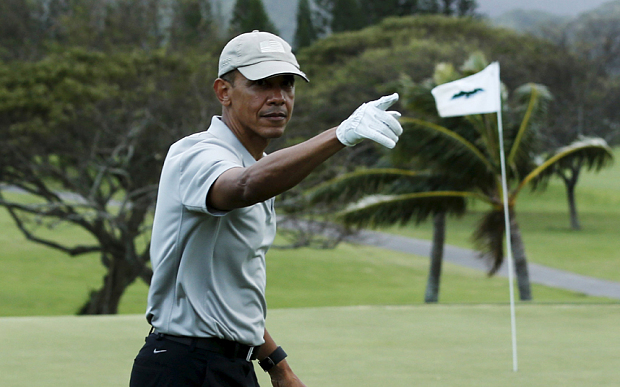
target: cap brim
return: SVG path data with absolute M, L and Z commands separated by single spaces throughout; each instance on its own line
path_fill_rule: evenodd
M 309 82 L 308 76 L 295 66 L 293 64 L 281 61 L 264 61 L 252 65 L 240 67 L 237 68 L 246 79 L 253 80 L 263 79 L 278 75 L 287 74 L 291 74 L 296 75 L 302 78 L 307 82 Z

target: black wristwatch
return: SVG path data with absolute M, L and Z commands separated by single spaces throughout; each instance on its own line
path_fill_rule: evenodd
M 271 354 L 262 360 L 259 361 L 259 364 L 264 371 L 267 372 L 284 359 L 288 356 L 285 351 L 281 347 L 277 347 Z

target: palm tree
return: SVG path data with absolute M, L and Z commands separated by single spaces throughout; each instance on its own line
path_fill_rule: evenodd
M 599 170 L 610 165 L 613 161 L 613 152 L 604 139 L 597 137 L 591 137 L 579 136 L 573 143 L 567 146 L 551 152 L 551 156 L 577 146 L 589 144 L 599 144 L 601 148 L 608 151 L 599 157 L 579 157 L 579 156 L 561 160 L 545 170 L 535 182 L 545 184 L 554 174 L 562 179 L 566 189 L 569 212 L 570 225 L 573 230 L 580 230 L 581 226 L 579 221 L 576 204 L 575 190 L 581 171 L 584 166 L 588 170 L 600 171 Z
M 373 169 L 360 169 L 354 172 L 341 175 L 314 188 L 308 192 L 311 200 L 332 204 L 337 203 L 354 203 L 346 210 L 340 214 L 345 224 L 359 227 L 404 224 L 410 221 L 419 223 L 431 217 L 433 221 L 433 241 L 431 251 L 431 260 L 425 298 L 426 303 L 438 302 L 445 235 L 445 227 L 446 213 L 462 215 L 466 208 L 465 198 L 470 195 L 453 189 L 455 180 L 443 175 L 423 170 L 419 171 L 397 168 L 382 167 Z
M 418 84 L 404 83 L 405 104 L 408 110 L 414 112 L 427 112 L 420 118 L 404 117 L 400 120 L 406 127 L 398 146 L 393 151 L 393 163 L 411 168 L 422 165 L 427 166 L 424 173 L 409 169 L 391 169 L 382 168 L 358 171 L 339 177 L 316 188 L 312 194 L 315 200 L 328 200 L 357 201 L 337 214 L 345 224 L 360 226 L 377 226 L 408 222 L 414 215 L 419 222 L 429 215 L 449 211 L 460 213 L 465 209 L 465 199 L 482 201 L 490 206 L 473 235 L 476 246 L 484 257 L 490 260 L 489 276 L 495 274 L 503 262 L 504 220 L 497 120 L 495 113 L 443 119 L 429 113 L 434 104 L 430 90 L 436 85 L 481 71 L 488 63 L 482 54 L 474 54 L 464 63 L 461 75 L 449 64 L 438 64 L 433 79 Z M 507 151 L 508 198 L 512 248 L 519 291 L 521 300 L 532 300 L 524 243 L 516 219 L 515 205 L 518 195 L 529 182 L 535 187 L 545 187 L 538 183 L 554 165 L 572 158 L 582 158 L 595 165 L 610 153 L 607 146 L 597 142 L 583 142 L 561 149 L 541 163 L 536 163 L 537 147 L 536 135 L 542 124 L 551 95 L 543 85 L 529 83 L 517 88 L 509 100 L 504 90 L 504 146 Z

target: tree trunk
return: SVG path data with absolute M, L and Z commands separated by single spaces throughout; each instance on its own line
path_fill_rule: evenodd
M 569 167 L 567 172 L 569 175 L 565 174 L 562 170 L 557 171 L 557 173 L 562 179 L 565 185 L 567 194 L 567 198 L 569 207 L 570 221 L 571 228 L 574 230 L 580 230 L 581 228 L 577 213 L 575 195 L 575 190 L 583 163 L 582 161 L 573 164 L 570 168 Z
M 520 230 L 514 214 L 511 214 L 510 224 L 511 228 L 510 237 L 511 239 L 512 251 L 514 262 L 514 268 L 517 280 L 518 288 L 521 301 L 527 301 L 532 300 L 531 288 L 524 245 Z
M 430 267 L 427 284 L 425 295 L 425 303 L 437 303 L 439 298 L 440 280 L 442 268 L 443 252 L 445 240 L 445 235 L 446 213 L 444 212 L 436 213 L 433 219 L 433 238 L 430 263 Z
M 567 195 L 569 207 L 570 219 L 571 228 L 574 230 L 580 230 L 581 228 L 576 208 L 575 197 L 575 188 L 576 184 L 566 184 Z
M 126 259 L 117 257 L 113 257 L 110 259 L 103 258 L 104 263 L 108 270 L 104 278 L 102 287 L 98 290 L 91 291 L 88 301 L 79 309 L 78 314 L 83 315 L 112 314 L 117 314 L 120 301 L 125 290 L 139 275 L 141 271 L 137 270 L 135 266 L 128 263 Z

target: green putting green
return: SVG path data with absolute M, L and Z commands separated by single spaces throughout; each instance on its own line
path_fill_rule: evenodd
M 445 305 L 334 307 L 270 310 L 268 317 L 268 329 L 289 354 L 289 361 L 307 386 L 337 387 L 390 386 L 504 386 L 564 386 L 617 386 L 620 379 L 620 304 L 599 305 L 519 305 L 516 311 L 518 340 L 519 372 L 512 372 L 512 358 L 509 309 L 507 305 Z M 133 360 L 149 328 L 142 315 L 122 315 L 97 317 L 60 316 L 56 317 L 0 317 L 0 339 L 3 344 L 0 354 L 0 385 L 4 387 L 25 386 L 126 386 Z M 263 387 L 270 385 L 264 372 L 257 371 Z

